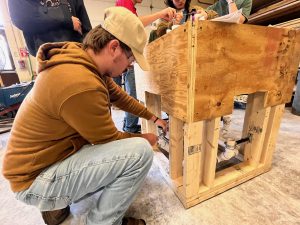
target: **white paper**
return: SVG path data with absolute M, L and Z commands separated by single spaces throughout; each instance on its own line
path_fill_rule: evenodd
M 221 22 L 234 23 L 239 23 L 240 16 L 242 15 L 242 9 L 239 9 L 239 10 L 229 14 L 219 17 L 213 19 L 210 21 L 217 21 Z

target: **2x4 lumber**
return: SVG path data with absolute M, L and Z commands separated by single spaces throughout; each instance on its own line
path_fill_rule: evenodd
M 188 89 L 187 108 L 187 117 L 188 115 L 187 121 L 189 122 L 193 122 L 194 120 L 195 96 L 195 84 L 196 66 L 195 62 L 196 63 L 195 59 L 197 55 L 197 43 L 196 45 L 197 37 L 197 31 L 196 27 L 198 26 L 198 20 L 196 20 L 196 21 L 192 23 L 188 23 L 188 30 L 189 28 L 188 36 L 188 57 L 189 55 L 188 62 L 188 68 L 189 66 L 187 84 Z
M 184 157 L 183 150 L 184 146 L 183 139 L 184 141 L 183 121 L 180 120 L 172 116 L 169 116 L 169 135 L 170 139 L 169 147 L 170 145 L 169 152 L 169 156 L 170 176 L 172 179 L 176 179 L 183 176 L 183 155 Z
M 247 137 L 249 133 L 248 132 L 249 122 L 250 116 L 253 106 L 254 98 L 254 94 L 249 94 L 247 100 L 247 102 L 245 112 L 243 124 L 242 134 L 242 138 L 243 138 Z M 239 153 L 244 155 L 244 150 L 245 144 L 241 144 L 240 147 Z
M 201 181 L 203 174 L 202 167 L 203 169 L 202 161 L 201 157 L 203 157 L 202 153 L 203 143 L 202 144 L 203 138 L 203 121 L 191 123 L 184 123 L 184 154 L 183 179 L 183 184 L 184 194 L 186 198 L 190 198 L 198 194 Z
M 282 116 L 283 116 L 285 106 L 283 103 L 282 105 L 278 105 L 271 108 L 268 125 L 266 131 L 265 140 L 263 146 L 263 150 L 260 162 L 267 166 L 271 166 L 272 162 L 272 159 L 275 148 L 276 142 L 278 135 Z
M 276 24 L 275 23 L 274 27 L 289 28 L 300 29 L 300 18 L 298 18 L 296 19 L 287 21 L 282 23 Z
M 209 187 L 212 187 L 214 183 L 215 177 L 216 166 L 216 162 L 218 150 L 218 141 L 219 137 L 220 121 L 220 117 L 214 119 L 205 121 L 204 124 L 204 133 L 205 137 L 204 138 L 204 165 L 203 184 Z
M 253 98 L 248 99 L 248 101 L 252 106 L 248 116 L 248 122 L 247 127 L 245 127 L 246 131 L 242 131 L 248 135 L 251 135 L 250 139 L 250 143 L 245 143 L 244 154 L 244 160 L 249 162 L 250 165 L 257 166 L 260 162 L 263 146 L 264 138 L 266 133 L 267 127 L 269 120 L 270 111 L 270 107 L 264 108 L 265 93 L 259 92 L 253 94 Z
M 282 0 L 253 0 L 252 3 L 252 11 L 253 13 L 256 12 L 261 9 L 276 3 L 280 2 Z
M 232 167 L 228 168 L 217 173 L 214 187 L 210 188 L 205 187 L 201 187 L 198 195 L 190 199 L 186 199 L 184 206 L 187 208 L 191 207 L 199 203 L 219 194 L 255 177 L 270 170 L 271 168 L 260 165 L 256 168 L 252 166 L 248 165 L 248 163 L 242 163 Z
M 161 105 L 160 96 L 158 95 L 147 92 L 145 94 L 145 103 L 147 108 L 152 112 L 159 117 L 161 117 Z M 147 128 L 146 129 L 148 133 L 151 133 L 158 134 L 157 127 L 151 120 L 148 120 L 146 123 Z

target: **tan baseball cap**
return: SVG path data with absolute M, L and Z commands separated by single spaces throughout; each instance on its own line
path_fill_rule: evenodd
M 105 10 L 103 28 L 125 44 L 131 49 L 134 56 L 137 62 L 142 69 L 146 71 L 150 69 L 149 65 L 143 54 L 144 48 L 147 42 L 147 36 L 143 25 L 139 18 L 129 10 L 123 7 L 110 7 Z

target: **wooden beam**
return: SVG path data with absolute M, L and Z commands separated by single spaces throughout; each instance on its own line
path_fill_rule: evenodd
M 169 152 L 169 156 L 170 176 L 172 179 L 176 179 L 183 176 L 183 153 L 184 143 L 183 145 L 184 134 L 183 125 L 184 123 L 180 120 L 172 116 L 169 116 L 169 135 L 170 139 L 169 147 L 170 145 Z
M 266 134 L 265 139 L 263 145 L 263 150 L 260 162 L 266 165 L 267 166 L 271 166 L 273 154 L 275 149 L 275 146 L 280 127 L 281 119 L 283 115 L 285 106 L 283 103 L 282 105 L 278 105 L 271 108 L 268 125 L 266 130 Z
M 160 96 L 158 95 L 147 92 L 145 94 L 145 103 L 147 108 L 157 116 L 160 118 L 161 118 L 161 105 Z M 153 133 L 157 135 L 158 135 L 157 126 L 151 121 L 146 121 L 146 131 L 149 133 Z
M 202 176 L 203 176 L 203 172 L 202 168 L 203 168 L 201 157 L 203 157 L 202 153 L 203 145 L 202 141 L 203 139 L 202 134 L 203 136 L 203 123 L 201 120 L 200 122 L 188 123 L 184 123 L 184 157 L 183 184 L 184 194 L 186 198 L 189 198 L 196 195 L 199 191 L 200 184 Z
M 284 0 L 277 3 L 271 5 L 260 10 L 253 14 L 251 14 L 249 18 L 247 23 L 252 24 L 259 24 L 266 21 L 283 16 L 289 14 L 299 12 L 300 14 L 300 1 L 298 0 Z
M 214 183 L 215 177 L 216 166 L 216 162 L 218 150 L 219 131 L 220 127 L 220 117 L 214 119 L 205 121 L 204 130 L 204 155 L 203 160 L 204 158 L 203 179 L 203 184 L 209 187 L 212 187 Z
M 269 121 L 270 107 L 264 108 L 265 93 L 254 93 L 252 98 L 247 101 L 252 105 L 251 111 L 248 116 L 248 123 L 246 129 L 243 133 L 247 133 L 247 135 L 251 135 L 250 138 L 250 143 L 245 143 L 244 154 L 244 160 L 250 163 L 250 165 L 257 166 L 260 162 L 262 151 L 263 145 L 268 123 Z M 254 102 L 250 103 L 251 99 Z

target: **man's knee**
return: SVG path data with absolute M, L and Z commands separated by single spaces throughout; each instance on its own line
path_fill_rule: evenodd
M 153 158 L 153 151 L 152 147 L 146 139 L 137 137 L 138 138 L 133 138 L 136 146 L 137 151 L 140 156 L 140 160 L 144 161 L 145 162 L 149 162 L 151 165 Z

